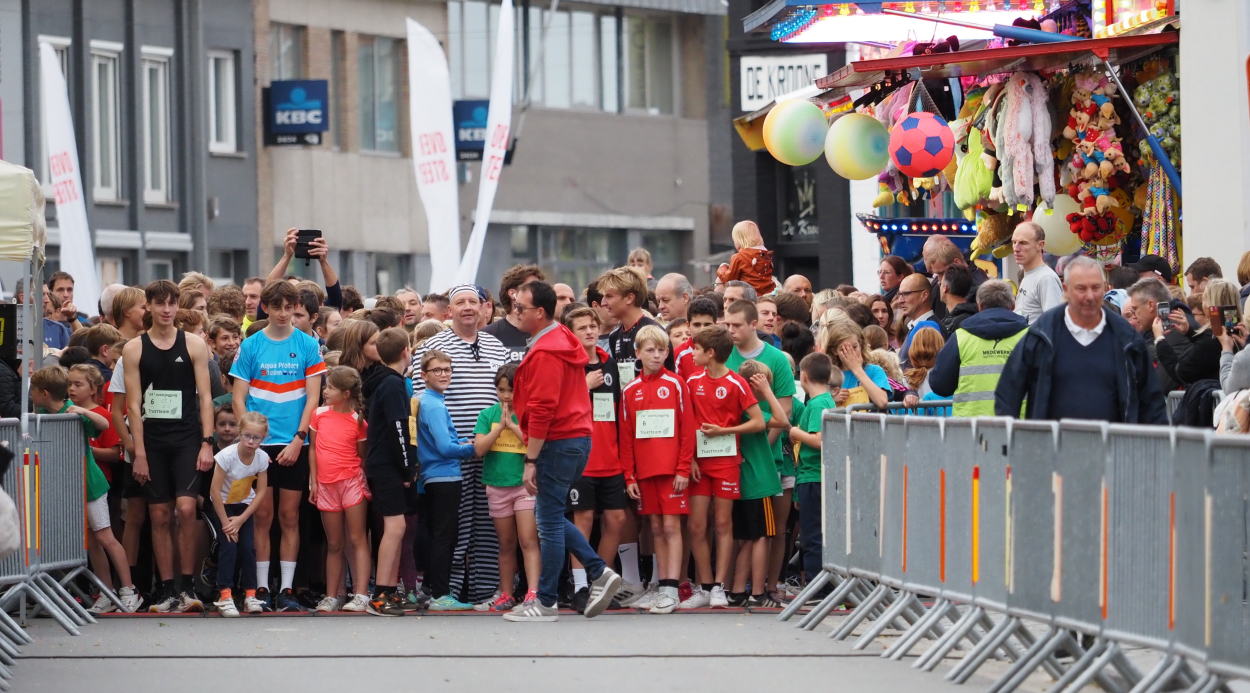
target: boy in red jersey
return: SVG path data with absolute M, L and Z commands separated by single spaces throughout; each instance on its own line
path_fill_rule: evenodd
M 739 498 L 740 459 L 738 434 L 757 433 L 766 430 L 763 415 L 748 382 L 724 365 L 733 350 L 732 336 L 724 327 L 714 326 L 700 329 L 693 337 L 693 364 L 705 370 L 687 380 L 696 421 L 701 426 L 697 437 L 688 529 L 698 582 L 690 598 L 682 602 L 678 608 L 687 609 L 727 607 L 729 603 L 724 586 L 732 563 L 734 544 L 732 525 L 733 501 Z M 713 510 L 717 549 L 716 571 L 713 575 L 707 532 L 708 506 Z
M 658 560 L 659 589 L 649 601 L 633 605 L 658 614 L 671 613 L 678 605 L 677 594 L 682 552 L 681 516 L 689 514 L 687 492 L 695 444 L 695 423 L 690 400 L 685 384 L 663 365 L 670 349 L 667 336 L 659 326 L 649 325 L 641 328 L 635 338 L 635 348 L 643 373 L 622 390 L 620 450 L 629 497 L 642 500 L 640 514 L 649 516 Z
M 687 313 L 691 337 L 676 347 L 676 367 L 678 376 L 687 380 L 703 370 L 695 366 L 693 360 L 693 335 L 703 328 L 717 324 L 720 317 L 718 313 L 717 305 L 710 299 L 700 297 L 693 300 L 688 306 Z

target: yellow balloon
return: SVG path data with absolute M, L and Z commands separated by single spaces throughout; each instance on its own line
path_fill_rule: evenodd
M 1078 251 L 1084 245 L 1080 238 L 1071 231 L 1067 218 L 1069 214 L 1080 211 L 1080 204 L 1067 194 L 1058 194 L 1055 198 L 1053 209 L 1049 208 L 1044 201 L 1039 203 L 1032 217 L 1032 221 L 1042 227 L 1045 232 L 1045 252 L 1060 256 L 1069 255 Z

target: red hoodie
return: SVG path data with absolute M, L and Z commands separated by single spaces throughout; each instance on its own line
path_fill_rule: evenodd
M 627 483 L 636 483 L 637 479 L 658 476 L 679 475 L 689 477 L 694 454 L 696 425 L 691 400 L 685 383 L 669 370 L 663 369 L 654 375 L 642 375 L 629 383 L 622 391 L 621 416 L 620 456 Z M 638 411 L 668 409 L 674 411 L 675 436 L 667 438 L 636 438 L 636 415 Z
M 541 336 L 528 351 L 518 367 L 514 380 L 514 405 L 522 431 L 528 436 L 545 440 L 559 440 L 592 436 L 592 406 L 585 379 L 584 368 L 589 361 L 585 350 L 572 332 L 562 325 L 556 323 L 554 328 Z

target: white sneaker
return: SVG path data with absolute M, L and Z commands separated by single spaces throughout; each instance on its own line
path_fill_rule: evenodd
M 677 608 L 681 610 L 701 609 L 710 607 L 711 601 L 711 596 L 702 589 L 701 585 L 696 584 L 692 586 L 692 596 L 679 604 Z
M 141 606 L 143 602 L 143 598 L 137 592 L 133 586 L 129 587 L 123 587 L 117 592 L 122 602 L 123 610 L 128 613 L 136 612 Z
M 263 613 L 265 610 L 265 605 L 263 601 L 253 596 L 246 596 L 244 602 L 244 609 L 246 613 L 253 614 Z
M 654 604 L 656 599 L 659 595 L 659 588 L 653 584 L 627 604 L 622 603 L 622 606 L 629 608 L 644 610 L 650 609 Z
M 659 592 L 655 597 L 649 610 L 649 613 L 656 614 L 670 614 L 678 607 L 679 603 L 676 597 L 664 592 Z
M 88 612 L 95 614 L 111 613 L 118 610 L 116 604 L 107 596 L 101 593 L 97 598 L 92 607 L 88 608 Z
M 622 580 L 617 592 L 616 598 L 619 604 L 624 607 L 634 607 L 633 603 L 651 589 L 639 583 L 632 583 Z
M 521 609 L 504 613 L 503 619 L 513 622 L 553 622 L 558 621 L 559 616 L 557 607 L 553 606 L 549 607 L 542 605 L 541 601 L 537 600 Z
M 345 603 L 343 597 L 332 597 L 328 595 L 319 602 L 314 610 L 320 612 L 329 612 L 340 611 Z
M 215 602 L 213 604 L 217 609 L 223 618 L 236 618 L 240 616 L 240 614 L 232 598 L 219 601 Z
M 726 608 L 730 605 L 723 585 L 717 584 L 712 587 L 709 601 L 711 608 Z
M 156 597 L 156 601 L 152 602 L 149 607 L 149 612 L 158 613 L 168 613 L 175 610 L 179 603 L 179 597 L 173 594 L 162 594 L 158 592 L 158 596 Z
M 179 602 L 177 611 L 184 613 L 198 613 L 204 611 L 204 606 L 200 599 L 191 590 L 185 590 L 179 597 Z
M 347 612 L 365 612 L 370 598 L 363 594 L 353 594 L 347 602 L 342 605 L 341 610 Z

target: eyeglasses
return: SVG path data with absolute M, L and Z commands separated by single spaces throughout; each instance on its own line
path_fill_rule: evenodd
M 900 291 L 896 292 L 896 296 L 906 296 L 923 293 L 927 292 L 929 290 L 915 290 L 911 291 Z
M 453 373 L 453 369 L 450 367 L 445 368 L 429 368 L 426 372 L 431 374 L 438 375 L 450 375 Z
M 259 436 L 254 434 L 241 434 L 241 438 L 246 442 L 259 444 L 259 443 L 263 442 L 263 436 Z
M 514 302 L 514 312 L 519 315 L 524 313 L 525 311 L 530 310 L 536 308 L 533 306 L 525 306 L 519 303 Z

